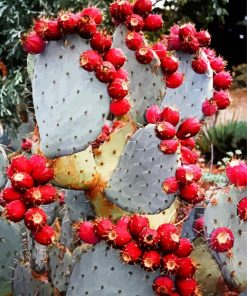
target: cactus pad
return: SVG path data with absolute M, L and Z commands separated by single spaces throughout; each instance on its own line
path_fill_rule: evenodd
M 4 187 L 7 181 L 6 170 L 7 165 L 8 167 L 8 159 L 6 154 L 5 151 L 1 145 L 0 146 L 0 189 Z

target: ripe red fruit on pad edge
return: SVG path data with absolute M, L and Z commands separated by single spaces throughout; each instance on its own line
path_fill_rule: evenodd
M 39 244 L 44 245 L 46 246 L 51 244 L 54 243 L 56 237 L 55 232 L 55 231 L 51 226 L 47 225 L 45 225 L 41 230 L 37 232 L 34 236 L 35 239 Z

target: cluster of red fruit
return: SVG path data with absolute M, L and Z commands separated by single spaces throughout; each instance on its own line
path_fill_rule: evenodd
M 24 219 L 25 225 L 32 233 L 37 242 L 44 245 L 48 245 L 52 243 L 55 238 L 55 232 L 53 228 L 46 224 L 47 222 L 47 216 L 44 210 L 38 207 L 40 205 L 46 205 L 54 202 L 58 196 L 58 191 L 50 184 L 46 184 L 54 177 L 54 171 L 47 161 L 45 157 L 38 155 L 33 155 L 29 159 L 22 155 L 20 155 L 13 158 L 10 165 L 7 170 L 7 175 L 11 182 L 11 186 L 3 189 L 1 196 L 2 195 L 4 210 L 7 219 L 14 222 L 18 222 Z
M 153 271 L 160 268 L 162 275 L 155 279 L 153 285 L 153 289 L 156 295 L 180 295 L 184 296 L 195 295 L 197 284 L 193 277 L 196 270 L 196 266 L 192 259 L 188 257 L 191 253 L 193 249 L 191 242 L 185 238 L 180 238 L 178 234 L 178 230 L 174 224 L 162 224 L 157 230 L 150 228 L 149 221 L 147 217 L 139 215 L 134 215 L 130 217 L 123 217 L 115 224 L 110 220 L 103 217 L 92 222 L 89 221 L 80 223 L 79 236 L 84 243 L 95 244 L 102 240 L 106 241 L 113 247 L 121 250 L 120 256 L 123 262 L 129 264 L 140 264 L 142 268 L 148 271 Z M 175 293 L 175 286 L 177 290 Z

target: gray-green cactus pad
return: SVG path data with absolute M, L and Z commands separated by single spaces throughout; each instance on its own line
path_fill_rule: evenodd
M 22 251 L 22 241 L 20 228 L 18 224 L 9 223 L 6 219 L 0 218 L 0 295 L 6 295 L 10 293 L 12 289 L 13 269 L 15 266 L 18 259 L 18 253 Z
M 142 124 L 145 122 L 144 117 L 146 109 L 150 106 L 156 104 L 160 105 L 163 99 L 165 92 L 165 84 L 162 78 L 161 72 L 159 68 L 160 62 L 158 58 L 154 52 L 155 57 L 150 65 L 145 65 L 141 64 L 136 60 L 135 56 L 135 52 L 128 49 L 125 42 L 125 38 L 128 31 L 124 25 L 119 25 L 121 26 L 117 27 L 113 36 L 113 47 L 122 49 L 126 56 L 127 60 L 123 68 L 127 70 L 129 74 L 129 84 L 130 94 L 128 99 L 131 103 L 132 107 L 131 112 L 133 116 L 138 122 Z
M 206 98 L 209 99 L 212 97 L 213 91 L 213 72 L 210 67 L 208 61 L 209 70 L 204 74 L 198 74 L 192 69 L 191 64 L 192 60 L 194 56 L 193 55 L 180 52 L 176 52 L 175 56 L 176 55 L 180 62 L 179 67 L 179 71 L 185 74 L 183 84 L 179 87 L 174 89 L 166 88 L 165 96 L 162 102 L 161 107 L 169 106 L 177 109 L 180 113 L 181 120 L 185 118 L 192 117 L 196 117 L 199 119 L 203 118 L 202 108 L 202 104 Z M 203 56 L 207 59 L 206 55 L 202 53 Z
M 4 148 L 0 145 L 0 189 L 4 187 L 7 181 L 6 170 L 6 169 L 8 165 L 8 159 L 5 152 Z
M 178 163 L 178 156 L 176 153 L 172 155 L 166 155 L 159 150 L 158 146 L 161 140 L 156 136 L 155 129 L 155 125 L 149 124 L 144 128 L 138 130 L 127 144 L 123 152 L 117 167 L 114 171 L 109 182 L 108 186 L 105 191 L 107 198 L 118 206 L 127 211 L 149 214 L 153 214 L 158 213 L 167 208 L 172 204 L 175 198 L 175 194 L 166 194 L 162 188 L 162 183 L 166 178 L 174 176 Z
M 95 140 L 100 133 L 108 115 L 109 109 L 109 98 L 106 89 L 106 85 L 99 82 L 94 75 L 80 68 L 79 62 L 80 54 L 85 51 L 91 49 L 88 42 L 76 35 L 68 35 L 65 40 L 55 41 L 50 41 L 46 48 L 45 52 L 39 55 L 35 63 L 34 77 L 33 82 L 33 97 L 36 117 L 38 123 L 41 140 L 41 149 L 49 158 L 71 154 L 85 149 L 89 143 Z
M 69 285 L 66 296 L 90 295 L 97 296 L 114 296 L 118 295 L 127 296 L 149 296 L 153 295 L 152 286 L 153 279 L 159 274 L 156 272 L 147 272 L 141 269 L 141 267 L 137 265 L 128 265 L 122 263 L 119 255 L 119 251 L 106 246 L 104 242 L 98 244 L 88 251 L 82 254 L 80 260 L 75 264 L 71 276 Z
M 246 251 L 247 241 L 247 223 L 240 220 L 237 214 L 237 204 L 243 197 L 247 197 L 247 190 L 238 190 L 231 186 L 230 189 L 217 191 L 216 195 L 211 198 L 215 199 L 213 203 L 209 203 L 208 207 L 206 208 L 204 217 L 205 223 L 205 228 L 208 235 L 216 228 L 221 227 L 228 227 L 233 232 L 235 240 L 234 241 L 234 245 L 232 249 L 233 256 L 228 257 L 226 253 L 219 253 L 214 255 L 221 265 L 223 274 L 226 280 L 237 286 L 239 286 L 243 289 L 247 289 L 247 275 L 246 277 L 247 263 Z

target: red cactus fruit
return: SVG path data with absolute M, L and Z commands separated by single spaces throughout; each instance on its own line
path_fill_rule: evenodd
M 130 50 L 135 51 L 143 45 L 143 37 L 140 33 L 136 32 L 131 32 L 127 34 L 125 39 L 126 45 Z
M 161 110 L 160 110 L 159 106 L 155 105 L 150 106 L 146 111 L 145 116 L 147 122 L 150 123 L 157 123 L 160 119 Z
M 134 12 L 135 13 L 142 16 L 147 16 L 152 10 L 152 1 L 150 0 L 136 0 L 134 4 L 133 10 Z
M 90 7 L 83 9 L 83 11 L 81 13 L 82 16 L 88 16 L 93 19 L 96 24 L 96 25 L 100 25 L 102 23 L 103 17 L 101 11 L 101 10 L 96 7 Z
M 184 74 L 183 74 L 179 72 L 175 72 L 175 73 L 168 75 L 164 76 L 164 80 L 166 84 L 166 85 L 168 88 L 172 88 L 173 89 L 178 87 L 182 85 L 184 78 Z
M 165 46 L 166 45 L 160 42 L 155 43 L 152 47 L 151 47 L 154 52 L 155 50 L 155 52 L 159 58 L 161 60 L 167 56 L 167 47 Z
M 209 59 L 209 61 L 215 57 L 216 55 L 215 51 L 213 49 L 207 48 L 203 48 L 204 53 L 206 54 L 208 59 Z
M 57 40 L 61 39 L 62 35 L 59 25 L 57 20 L 51 20 L 43 18 L 35 20 L 34 27 L 35 32 L 43 39 L 48 40 L 46 41 L 53 40 Z
M 24 202 L 28 205 L 31 206 L 37 205 L 41 205 L 43 202 L 43 200 L 41 192 L 39 187 L 33 187 L 29 189 L 25 192 L 25 193 L 23 197 Z
M 88 221 L 85 221 L 80 223 L 79 232 L 79 238 L 84 242 L 88 244 L 93 244 L 93 245 L 97 244 L 100 240 L 96 235 L 94 229 L 94 225 L 92 222 Z
M 126 81 L 128 81 L 128 73 L 125 69 L 121 68 L 117 70 L 114 75 L 114 79 L 122 79 Z
M 77 20 L 77 31 L 79 35 L 83 38 L 88 39 L 92 37 L 95 33 L 97 29 L 97 26 L 94 20 L 90 17 L 85 15 L 86 16 L 83 16 L 78 19 Z
M 196 234 L 199 238 L 199 236 L 204 236 L 204 218 L 203 216 L 201 217 L 196 219 L 193 224 L 193 230 Z
M 29 161 L 32 167 L 32 171 L 38 170 L 38 169 L 46 167 L 47 161 L 47 159 L 43 156 L 36 154 L 30 157 Z
M 149 226 L 149 221 L 147 217 L 135 214 L 136 215 L 131 216 L 128 226 L 131 234 L 134 238 L 137 238 L 141 232 L 144 228 L 148 228 Z
M 198 40 L 201 47 L 209 46 L 211 41 L 211 36 L 208 31 L 200 30 L 202 31 L 196 32 L 196 37 Z
M 199 56 L 200 57 L 197 57 L 192 60 L 192 65 L 191 63 L 192 68 L 195 72 L 199 74 L 203 74 L 207 72 L 208 68 L 207 60 L 203 57 Z
M 22 220 L 23 219 L 27 209 L 24 202 L 20 200 L 16 200 L 9 202 L 6 206 L 6 215 L 7 219 L 14 222 L 18 222 Z
M 96 66 L 100 65 L 102 63 L 102 59 L 100 55 L 96 52 L 92 50 L 88 50 L 84 52 L 80 55 L 80 66 L 87 71 L 91 72 L 95 70 Z
M 179 29 L 178 36 L 179 34 L 179 38 L 183 41 L 185 40 L 189 40 L 191 39 L 195 36 L 196 32 L 195 26 L 193 24 L 189 23 L 182 25 Z
M 119 22 L 124 22 L 127 18 L 127 17 L 133 13 L 133 6 L 129 1 L 125 0 L 118 0 L 110 4 L 110 13 L 113 18 L 114 19 Z
M 177 151 L 179 143 L 178 140 L 174 139 L 168 139 L 170 140 L 165 140 L 161 141 L 159 145 L 159 149 L 165 154 L 173 154 Z
M 33 181 L 32 177 L 28 174 L 21 172 L 19 173 L 15 173 L 11 178 L 11 183 L 14 188 L 18 191 L 23 191 L 27 189 L 32 187 L 33 185 Z
M 11 161 L 11 169 L 16 173 L 21 172 L 25 173 L 30 174 L 32 170 L 32 167 L 29 161 L 25 156 L 21 155 L 14 157 Z
M 48 185 L 40 186 L 39 189 L 42 196 L 42 204 L 49 204 L 56 201 L 58 194 L 57 189 L 50 184 L 46 184 Z
M 176 255 L 172 254 L 168 254 L 164 256 L 163 256 L 161 260 L 161 265 L 162 271 L 166 274 L 176 274 L 177 270 L 178 270 L 180 263 L 179 264 L 179 259 Z
M 34 26 L 33 28 L 34 30 L 37 34 L 39 36 L 43 39 L 44 39 L 44 34 L 47 29 L 48 25 L 48 23 L 49 19 L 44 18 L 40 18 L 38 19 L 34 19 Z
M 139 245 L 143 247 L 144 248 L 157 248 L 157 247 L 159 243 L 160 237 L 158 232 L 154 229 L 152 229 L 148 227 L 145 227 L 140 233 L 138 237 L 138 241 Z
M 180 296 L 191 296 L 200 295 L 198 292 L 199 288 L 198 290 L 197 282 L 196 280 L 191 278 L 186 278 L 188 279 L 177 279 L 176 282 L 176 286 Z
M 39 244 L 44 245 L 46 246 L 51 244 L 54 243 L 56 237 L 55 232 L 55 231 L 51 226 L 47 225 L 46 224 L 43 228 L 34 235 L 34 238 Z
M 128 243 L 124 246 L 124 247 L 121 253 L 121 259 L 122 259 L 124 263 L 133 264 L 139 262 L 141 258 L 142 254 L 142 250 L 138 245 L 136 242 L 132 241 Z
M 145 251 L 142 256 L 141 263 L 142 268 L 146 270 L 151 271 L 157 270 L 160 266 L 161 261 L 161 257 L 159 253 L 155 251 L 151 250 L 149 251 Z
M 43 227 L 44 227 L 47 221 L 47 216 L 45 212 L 40 208 L 30 208 L 25 214 L 24 220 L 25 222 L 26 227 L 30 230 L 35 232 L 39 230 Z
M 60 27 L 65 34 L 71 34 L 75 32 L 77 24 L 77 18 L 74 13 L 68 12 L 63 12 L 65 13 L 61 13 L 58 18 L 58 23 Z
M 129 232 L 126 227 L 113 227 L 113 228 L 108 234 L 107 241 L 114 245 L 114 246 L 119 248 L 122 247 L 132 240 L 132 238 Z
M 230 99 L 229 94 L 227 91 L 219 90 L 221 91 L 214 92 L 212 100 L 215 102 L 216 102 L 218 109 L 221 110 L 226 109 L 230 104 L 231 103 Z
M 202 176 L 202 172 L 201 168 L 197 165 L 194 165 L 192 164 L 188 166 L 192 169 L 193 173 L 193 180 L 196 182 L 200 180 Z
M 163 181 L 162 186 L 163 190 L 168 194 L 172 194 L 177 192 L 178 188 L 178 184 L 176 178 L 174 177 L 170 177 Z
M 137 32 L 141 31 L 144 25 L 144 23 L 143 19 L 140 15 L 136 14 L 132 14 L 128 16 L 125 23 L 127 28 L 129 28 L 127 29 L 131 31 L 135 31 Z
M 175 254 L 176 256 L 181 258 L 182 257 L 188 257 L 191 253 L 193 249 L 193 246 L 189 239 L 185 238 L 180 238 L 179 243 L 179 245 L 176 251 L 175 250 Z
M 156 129 L 157 134 L 160 138 L 165 140 L 166 139 L 171 139 L 175 136 L 176 132 L 175 127 L 170 123 L 166 121 L 162 121 L 157 124 Z
M 210 60 L 210 65 L 213 70 L 218 73 L 219 72 L 224 71 L 226 63 L 223 59 L 222 57 L 218 56 L 219 57 L 215 57 Z
M 41 168 L 41 167 L 32 171 L 32 176 L 34 180 L 37 184 L 44 184 L 48 182 L 53 179 L 54 175 L 54 170 L 53 168 L 48 166 L 49 165 L 48 163 L 45 167 Z
M 199 185 L 196 183 L 189 183 L 184 185 L 179 188 L 180 190 L 180 195 L 183 200 L 189 203 L 191 203 L 195 200 L 199 193 Z
M 180 117 L 179 113 L 176 109 L 169 107 L 165 107 L 162 112 L 161 115 L 161 120 L 166 121 L 170 123 L 175 126 L 177 125 L 180 119 Z
M 230 250 L 233 246 L 234 242 L 234 236 L 231 230 L 226 227 L 221 227 L 217 228 L 211 233 L 210 238 L 210 244 L 211 248 L 217 252 L 226 252 Z
M 196 144 L 195 140 L 192 138 L 186 138 L 188 139 L 180 140 L 180 143 L 181 145 L 186 147 L 192 150 L 193 149 L 195 148 Z
M 205 116 L 209 117 L 214 115 L 218 111 L 218 107 L 215 101 L 211 100 L 207 100 L 207 99 L 203 102 L 202 107 L 202 111 L 204 115 Z
M 163 20 L 161 16 L 157 14 L 149 14 L 145 19 L 144 23 L 144 27 L 143 30 L 151 32 L 153 32 L 157 31 L 161 29 L 163 25 Z
M 190 182 L 194 181 L 194 172 L 192 167 L 188 165 L 183 165 L 179 167 L 178 167 L 176 171 L 176 180 L 181 184 L 187 184 L 185 183 Z
M 96 66 L 95 69 L 95 75 L 100 82 L 104 83 L 108 83 L 112 81 L 113 81 L 114 78 L 116 74 L 116 70 L 115 67 L 109 62 L 105 61 L 101 63 L 102 64 Z
M 181 41 L 178 35 L 176 34 L 170 34 L 168 38 L 168 47 L 167 45 L 168 50 L 181 50 Z
M 197 52 L 199 49 L 200 45 L 198 40 L 195 36 L 194 38 L 184 41 L 181 42 L 181 50 L 185 51 L 184 52 L 192 54 Z
M 221 72 L 216 73 L 213 79 L 213 84 L 215 89 L 224 89 L 222 90 L 228 89 L 231 85 L 233 80 L 231 75 L 230 73 L 225 71 L 221 71 Z
M 130 220 L 130 216 L 123 216 L 117 221 L 116 226 L 117 227 L 122 227 L 128 229 L 128 225 Z
M 96 220 L 95 226 L 94 224 L 94 229 L 96 236 L 100 238 L 100 239 L 104 239 L 106 240 L 108 236 L 108 234 L 112 229 L 113 231 L 114 225 L 111 220 L 104 218 L 100 218 L 102 219 Z
M 112 48 L 105 54 L 104 59 L 107 61 L 112 63 L 115 67 L 117 69 L 121 68 L 124 64 L 126 60 L 126 57 L 122 50 L 119 48 Z
M 163 276 L 159 276 L 154 280 L 153 285 L 153 290 L 155 294 L 155 295 L 160 296 L 168 295 L 172 295 L 172 293 L 174 289 L 174 285 L 173 281 L 170 277 L 161 275 Z
M 162 251 L 165 252 L 173 252 L 178 248 L 179 244 L 179 239 L 178 232 L 177 228 L 173 224 L 167 223 L 165 224 L 160 225 L 157 231 L 159 233 L 160 237 L 160 246 Z
M 247 164 L 241 161 L 235 160 L 233 160 L 227 165 L 226 170 L 226 174 L 231 184 L 233 184 L 240 187 L 243 186 L 247 186 Z
M 98 32 L 100 31 L 94 33 L 92 36 L 91 41 L 90 39 L 90 44 L 93 50 L 97 51 L 101 53 L 105 53 L 106 52 L 111 48 L 112 42 L 112 36 L 108 35 L 106 31 L 105 30 L 101 32 Z
M 33 144 L 31 139 L 25 138 L 23 138 L 21 142 L 21 146 L 22 150 L 26 152 L 30 152 L 32 148 L 32 144 Z
M 153 52 L 148 46 L 144 46 L 144 45 L 137 49 L 136 53 L 135 51 L 135 56 L 138 62 L 142 64 L 150 64 L 152 62 L 154 55 L 153 56 Z
M 24 51 L 30 54 L 38 54 L 42 53 L 45 49 L 46 45 L 46 42 L 39 36 L 38 36 L 36 32 L 32 31 L 30 32 L 22 35 L 21 40 Z
M 23 197 L 22 196 L 18 191 L 14 190 L 14 188 L 10 187 L 6 187 L 8 188 L 3 189 L 2 193 L 2 197 L 5 202 L 8 203 L 15 200 L 19 200 Z
M 126 99 L 122 99 L 117 101 L 112 101 L 110 104 L 110 112 L 115 116 L 122 116 L 129 112 L 131 106 L 130 105 L 129 101 Z
M 196 151 L 192 151 L 192 150 L 184 146 L 181 146 L 180 148 L 181 156 L 181 160 L 183 165 L 185 165 L 196 164 L 196 163 L 198 159 L 198 153 L 197 155 Z
M 240 202 L 238 203 L 237 208 L 237 212 L 240 219 L 244 221 L 247 221 L 247 197 L 243 197 L 245 198 L 242 198 Z
M 128 93 L 128 83 L 124 80 L 118 79 L 116 79 L 109 83 L 107 87 L 108 93 L 111 98 L 115 100 L 119 100 L 124 98 Z
M 163 58 L 162 57 L 161 64 L 161 68 L 165 75 L 166 74 L 171 74 L 177 71 L 179 63 L 177 58 L 174 56 L 167 56 Z
M 188 257 L 181 257 L 183 258 L 179 258 L 179 268 L 178 268 L 176 276 L 180 278 L 192 278 L 196 271 L 196 266 L 192 259 Z
M 183 140 L 194 136 L 200 131 L 201 125 L 200 121 L 196 118 L 191 117 L 184 120 L 180 125 L 177 131 L 176 136 L 179 138 L 177 139 Z

